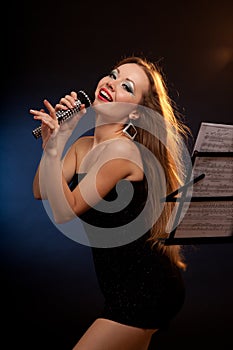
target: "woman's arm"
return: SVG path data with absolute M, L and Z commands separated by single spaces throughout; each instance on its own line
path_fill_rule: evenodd
M 79 147 L 81 148 L 81 143 L 80 146 L 76 145 L 77 142 L 71 146 L 64 158 L 63 165 L 63 170 L 64 176 L 67 182 L 69 183 L 75 173 L 76 167 L 77 167 L 76 162 L 77 159 L 76 148 Z M 46 199 L 46 197 L 42 197 L 40 189 L 40 185 L 39 181 L 40 177 L 39 178 L 40 166 L 41 161 L 42 163 L 42 158 L 37 168 L 33 181 L 33 192 L 34 198 L 39 200 L 44 199 Z
M 36 173 L 33 180 L 33 194 L 35 199 L 41 200 L 42 199 L 41 191 L 40 193 L 39 179 L 39 175 L 40 163 L 37 168 Z M 47 198 L 42 198 L 44 199 L 45 199 Z
M 63 170 L 63 164 L 61 156 L 66 143 L 73 129 L 73 125 L 77 124 L 78 120 L 82 117 L 81 113 L 65 123 L 64 129 L 63 124 L 59 127 L 56 119 L 55 110 L 47 100 L 45 104 L 50 114 L 38 111 L 31 111 L 35 118 L 43 121 L 52 132 L 44 147 L 44 153 L 40 163 L 39 170 L 35 179 L 37 190 L 39 183 L 40 195 L 44 198 L 48 199 L 56 222 L 63 223 L 71 220 L 75 217 L 80 215 L 96 204 L 122 179 L 127 179 L 143 177 L 143 173 L 139 157 L 139 152 L 136 152 L 137 147 L 129 140 L 117 139 L 112 140 L 105 144 L 104 150 L 101 148 L 98 159 L 90 167 L 87 174 L 72 193 L 67 183 L 67 176 L 69 177 L 74 170 L 76 162 L 71 160 L 74 157 L 75 147 L 66 159 L 67 164 L 72 164 L 72 171 L 67 173 L 67 165 Z
M 72 92 L 68 100 L 66 98 L 66 105 L 62 104 L 63 98 L 61 99 L 59 105 L 58 103 L 53 111 L 53 117 L 46 115 L 44 108 L 39 111 L 29 110 L 34 115 L 34 119 L 41 120 L 42 134 L 42 149 L 44 150 L 49 139 L 52 134 L 53 133 L 57 134 L 60 127 L 58 124 L 55 112 L 62 109 L 65 110 L 72 107 L 76 106 L 75 101 L 77 98 L 76 92 Z M 66 157 L 69 161 L 64 162 L 64 173 L 67 181 L 69 181 L 74 171 L 75 163 L 75 147 L 71 146 L 70 150 L 68 152 Z M 37 168 L 33 182 L 33 194 L 35 199 L 46 199 L 46 193 L 41 194 L 39 176 L 40 168 L 44 153 L 40 162 Z M 66 126 L 62 126 L 63 132 L 58 140 L 58 146 L 62 151 L 66 142 L 71 132 L 74 125 L 70 128 Z M 48 106 L 52 107 L 48 101 L 44 100 L 44 104 L 48 109 Z M 84 113 L 84 109 L 80 114 L 80 117 Z M 74 122 L 77 123 L 77 120 Z
M 79 216 L 95 205 L 110 192 L 110 191 L 120 180 L 129 178 L 134 175 L 137 179 L 141 179 L 143 173 L 139 166 L 138 161 L 127 147 L 120 145 L 118 140 L 117 142 L 108 146 L 106 150 L 102 152 L 100 157 L 96 163 L 92 165 L 89 171 L 76 188 L 72 192 L 70 189 L 65 178 L 62 167 L 62 163 L 58 156 L 45 153 L 43 160 L 40 173 L 40 182 L 43 189 L 46 192 L 56 223 L 63 223 L 72 220 L 74 217 Z

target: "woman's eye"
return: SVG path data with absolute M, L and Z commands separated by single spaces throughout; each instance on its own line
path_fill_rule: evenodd
M 116 79 L 117 77 L 117 75 L 115 71 L 111 71 L 113 72 L 110 72 L 109 77 L 113 79 Z
M 125 83 L 122 84 L 122 85 L 125 90 L 130 93 L 133 94 L 133 89 L 129 84 Z

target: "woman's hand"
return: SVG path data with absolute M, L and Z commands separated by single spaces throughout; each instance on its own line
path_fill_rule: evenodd
M 86 112 L 85 105 L 86 104 L 82 104 L 78 113 L 74 115 L 63 123 L 61 125 L 60 129 L 60 133 L 65 133 L 70 136 L 71 132 L 72 132 L 77 124 L 77 123 Z M 56 112 L 60 110 L 66 111 L 66 110 L 75 108 L 77 105 L 76 106 L 77 98 L 77 93 L 73 91 L 69 94 L 71 95 L 66 95 L 65 97 L 61 98 L 58 104 L 56 104 L 55 109 Z
M 65 97 L 61 98 L 58 104 L 56 104 L 55 109 L 56 112 L 60 110 L 64 110 L 64 111 L 68 109 L 72 109 L 72 108 L 76 107 L 77 95 L 77 93 L 73 91 L 69 94 L 71 95 L 66 95 Z
M 44 100 L 44 104 L 48 112 L 47 114 L 44 109 L 38 110 L 36 110 L 30 109 L 30 113 L 34 115 L 34 119 L 36 120 L 40 120 L 42 124 L 41 123 L 42 141 L 42 147 L 44 150 L 48 143 L 49 139 L 55 139 L 60 127 L 57 120 L 55 108 L 52 106 L 48 100 Z
M 61 98 L 58 104 L 56 104 L 55 109 L 48 100 L 44 100 L 44 104 L 49 113 L 46 113 L 44 109 L 38 110 L 40 111 L 31 109 L 30 113 L 34 115 L 34 119 L 41 121 L 42 143 L 42 148 L 45 149 L 46 147 L 46 151 L 54 149 L 57 147 L 57 139 L 58 135 L 62 142 L 61 143 L 64 147 L 64 143 L 67 141 L 81 117 L 86 113 L 85 104 L 81 105 L 80 111 L 69 119 L 59 125 L 56 114 L 57 110 L 67 110 L 76 107 L 77 96 L 76 92 L 72 91 L 70 95 L 66 95 L 65 97 Z

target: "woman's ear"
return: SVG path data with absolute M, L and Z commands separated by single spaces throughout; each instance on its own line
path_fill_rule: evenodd
M 136 110 L 132 110 L 134 111 L 130 112 L 129 117 L 130 120 L 135 120 L 139 118 L 140 116 L 138 111 Z

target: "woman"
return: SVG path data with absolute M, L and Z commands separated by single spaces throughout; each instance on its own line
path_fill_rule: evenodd
M 48 111 L 30 110 L 35 119 L 42 121 L 42 133 L 44 153 L 34 179 L 33 190 L 36 199 L 48 198 L 56 223 L 71 221 L 75 216 L 82 220 L 92 249 L 94 262 L 99 283 L 105 299 L 105 309 L 74 347 L 73 350 L 104 350 L 144 350 L 148 349 L 152 336 L 157 330 L 168 326 L 170 320 L 174 318 L 183 305 L 185 292 L 180 270 L 186 268 L 180 246 L 165 245 L 163 240 L 171 229 L 175 211 L 175 204 L 160 200 L 178 188 L 183 183 L 184 169 L 180 147 L 182 143 L 183 136 L 187 136 L 188 129 L 175 113 L 161 73 L 155 65 L 143 58 L 133 56 L 121 60 L 109 74 L 100 80 L 95 91 L 95 99 L 92 106 L 96 114 L 94 136 L 82 136 L 72 144 L 62 161 L 61 157 L 65 146 L 73 130 L 86 112 L 85 105 L 78 114 L 59 126 L 56 116 L 56 111 L 74 108 L 77 95 L 74 91 L 62 98 L 55 108 L 45 99 L 44 104 Z M 116 188 L 121 183 L 119 198 L 123 194 L 123 201 L 117 206 L 118 210 L 112 205 L 117 199 Z M 129 182 L 132 186 L 133 194 L 130 201 L 127 196 Z M 107 204 L 108 209 L 101 210 L 100 204 Z

